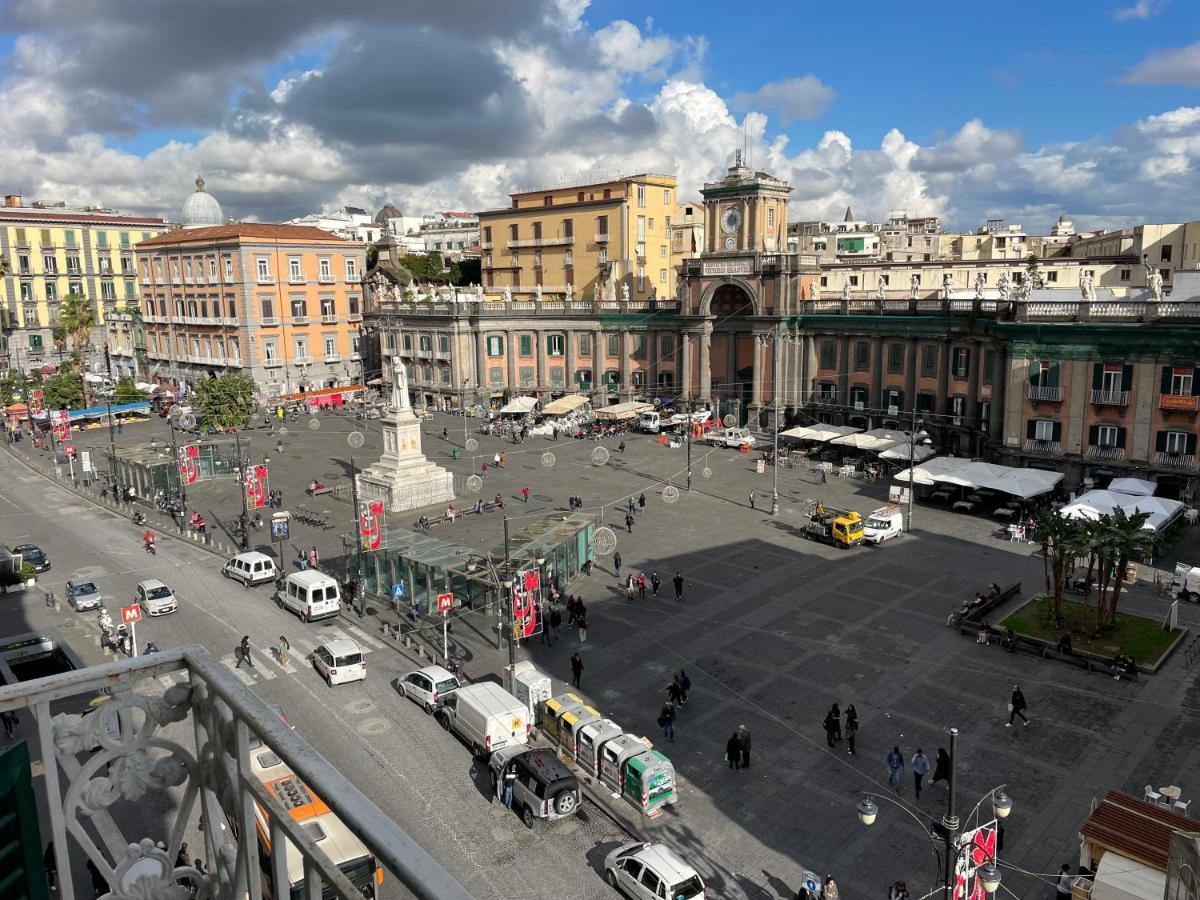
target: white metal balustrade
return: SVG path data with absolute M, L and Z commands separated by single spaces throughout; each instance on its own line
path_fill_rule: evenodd
M 203 647 L 189 646 L 0 687 L 0 711 L 31 709 L 45 777 L 34 782 L 42 787 L 56 859 L 60 900 L 75 900 L 70 850 L 79 847 L 110 885 L 110 900 L 171 900 L 189 894 L 179 881 L 197 887 L 196 900 L 262 900 L 262 887 L 255 805 L 268 814 L 271 847 L 293 846 L 302 861 L 307 899 L 321 898 L 323 887 L 344 900 L 362 900 L 363 895 L 253 773 L 250 756 L 252 736 L 278 756 L 416 897 L 443 900 L 470 900 L 471 895 L 407 834 Z M 183 792 L 160 833 L 124 835 L 124 856 L 111 863 L 94 841 L 91 820 L 121 802 L 138 803 L 149 792 L 177 788 Z M 192 865 L 174 866 L 188 824 L 199 810 L 202 819 L 204 874 Z M 112 698 L 87 715 L 52 711 L 52 704 L 73 700 L 75 709 L 104 691 Z M 190 718 L 195 746 L 184 746 L 167 729 Z M 275 885 L 288 884 L 285 852 L 271 856 Z M 160 678 L 180 672 L 188 679 L 163 690 Z

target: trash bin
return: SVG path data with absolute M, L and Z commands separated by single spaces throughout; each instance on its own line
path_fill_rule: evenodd
M 461 458 L 461 449 L 457 448 L 452 448 L 452 459 L 456 460 Z

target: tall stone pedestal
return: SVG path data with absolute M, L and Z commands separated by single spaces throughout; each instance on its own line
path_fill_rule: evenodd
M 452 473 L 440 466 L 429 462 L 422 452 L 419 420 L 406 404 L 405 408 L 389 410 L 380 420 L 383 438 L 383 453 L 379 461 L 358 475 L 357 489 L 360 500 L 383 499 L 387 513 L 452 502 L 455 497 Z

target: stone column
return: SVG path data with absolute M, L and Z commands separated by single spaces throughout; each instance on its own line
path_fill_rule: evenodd
M 485 388 L 490 382 L 490 375 L 487 365 L 487 339 L 489 335 L 481 330 L 476 336 L 477 382 L 474 386 L 479 402 L 483 402 Z
M 646 348 L 647 358 L 646 381 L 647 396 L 652 398 L 657 395 L 658 385 L 659 343 L 660 333 L 656 330 L 649 330 L 645 333 L 647 344 Z
M 712 326 L 711 322 L 705 322 L 700 335 L 700 348 L 699 363 L 700 367 L 699 378 L 699 391 L 701 401 L 710 402 L 712 398 L 711 375 L 711 346 Z
M 603 330 L 596 328 L 593 333 L 592 378 L 592 386 L 593 394 L 603 394 L 604 390 L 603 377 L 607 350 Z
M 566 389 L 570 392 L 575 392 L 576 386 L 573 377 L 576 365 L 576 343 L 578 336 L 575 331 L 567 329 L 564 334 L 564 377 Z
M 630 334 L 629 330 L 620 330 L 620 355 L 619 366 L 620 374 L 620 382 L 619 391 L 623 400 L 627 400 L 632 390 L 631 357 Z
M 692 357 L 692 335 L 686 331 L 681 331 L 679 337 L 681 342 L 679 360 L 677 367 L 679 373 L 678 378 L 682 397 L 687 400 L 692 400 L 693 394 L 691 379 Z
M 751 405 L 757 409 L 763 405 L 763 389 L 765 345 L 768 336 L 761 334 L 755 334 L 751 336 L 754 342 L 753 353 L 753 369 L 752 382 Z
M 550 380 L 547 365 L 546 332 L 537 329 L 534 334 L 534 339 L 537 343 L 535 350 L 535 357 L 537 368 L 535 380 L 535 386 L 541 390 L 549 390 Z
M 515 393 L 518 387 L 516 367 L 519 344 L 515 330 L 510 329 L 505 332 L 506 341 L 505 345 L 507 368 L 507 385 L 510 390 Z
M 983 360 L 983 348 L 981 342 L 974 340 L 969 343 L 969 350 L 968 391 L 964 410 L 966 426 L 970 434 L 969 446 L 965 448 L 972 456 L 977 455 L 977 448 L 981 438 L 979 426 L 979 398 Z

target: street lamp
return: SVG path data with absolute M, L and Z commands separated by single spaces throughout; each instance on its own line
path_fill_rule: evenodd
M 773 374 L 772 379 L 772 399 L 773 413 L 771 417 L 771 425 L 773 433 L 773 480 L 771 514 L 776 516 L 779 511 L 779 439 L 780 425 L 779 418 L 781 409 L 779 365 L 781 355 L 779 350 L 780 344 L 790 339 L 780 332 L 781 325 L 777 324 L 771 333 L 762 336 L 764 341 L 772 345 Z
M 919 441 L 924 446 L 931 444 L 927 434 L 924 430 L 918 431 L 922 423 L 916 419 L 916 412 L 914 407 L 912 425 L 910 430 L 906 432 L 909 444 L 909 480 L 907 504 L 905 527 L 905 531 L 911 533 L 911 520 L 913 509 L 915 490 L 914 472 L 915 468 L 915 449 Z

